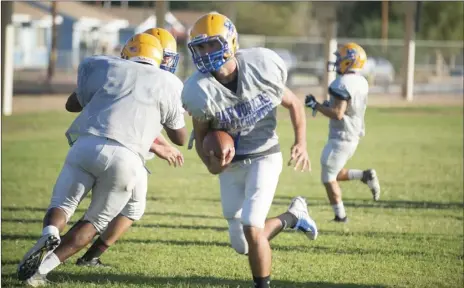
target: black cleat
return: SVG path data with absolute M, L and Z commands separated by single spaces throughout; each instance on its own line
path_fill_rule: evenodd
M 104 264 L 101 262 L 100 258 L 94 258 L 90 260 L 86 260 L 83 258 L 78 258 L 76 265 L 80 266 L 95 267 L 107 268 L 111 268 L 111 266 Z
M 332 220 L 335 222 L 344 223 L 348 222 L 348 217 L 346 216 L 342 218 L 341 218 L 337 216 L 334 216 L 336 217 Z

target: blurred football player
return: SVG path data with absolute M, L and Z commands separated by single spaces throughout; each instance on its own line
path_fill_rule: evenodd
M 130 228 L 134 221 L 134 217 L 120 214 L 111 221 L 107 228 L 98 239 L 96 239 L 92 245 L 84 255 L 77 260 L 76 264 L 80 266 L 107 266 L 100 261 L 100 256 L 112 245 Z M 177 45 L 176 40 L 172 34 L 167 30 L 162 28 L 152 28 L 143 32 L 158 38 L 163 48 L 163 57 L 160 68 L 175 74 L 179 59 L 179 55 L 177 52 Z M 161 134 L 155 141 L 155 153 L 159 157 L 168 161 L 169 165 L 177 166 L 177 159 L 182 165 L 183 159 L 182 154 L 176 148 L 171 146 Z M 126 46 L 121 52 L 121 57 L 126 59 L 129 52 Z M 146 203 L 138 202 L 135 204 L 144 205 Z M 133 209 L 135 211 L 141 209 Z
M 336 63 L 329 63 L 329 71 L 335 70 L 338 77 L 329 86 L 330 101 L 322 105 L 318 103 L 313 95 L 306 96 L 305 105 L 313 110 L 323 114 L 330 119 L 329 126 L 329 139 L 322 152 L 321 159 L 321 179 L 326 189 L 329 200 L 335 214 L 334 222 L 346 222 L 347 218 L 345 209 L 342 201 L 341 190 L 338 181 L 360 180 L 368 185 L 376 202 L 380 196 L 380 187 L 376 172 L 374 169 L 363 170 L 344 168 L 347 162 L 353 155 L 358 145 L 360 138 L 365 135 L 365 129 L 364 116 L 367 105 L 368 91 L 368 82 L 360 73 L 367 59 L 366 54 L 362 47 L 354 43 L 349 43 L 341 46 L 335 53 L 336 57 Z
M 160 134 L 163 127 L 171 141 L 178 145 L 183 145 L 186 139 L 186 133 L 180 98 L 183 85 L 181 81 L 171 73 L 159 68 L 163 57 L 163 49 L 158 39 L 151 35 L 143 33 L 134 36 L 127 42 L 125 59 L 105 56 L 95 56 L 84 59 L 79 66 L 77 89 L 69 98 L 66 105 L 68 111 L 82 111 L 72 124 L 66 133 L 70 148 L 63 167 L 55 184 L 50 205 L 44 218 L 42 235 L 35 245 L 28 251 L 18 266 L 18 278 L 35 287 L 47 284 L 46 275 L 89 243 L 97 233 L 102 233 L 110 222 L 120 213 L 134 220 L 138 220 L 144 213 L 145 205 L 136 202 L 145 203 L 148 171 L 144 165 L 150 151 L 154 152 L 154 141 Z M 60 234 L 73 214 L 84 196 L 92 189 L 91 202 L 82 220 L 60 239 Z
M 269 287 L 271 270 L 271 250 L 269 241 L 285 228 L 291 228 L 303 231 L 311 239 L 316 239 L 318 231 L 315 223 L 309 216 L 305 200 L 301 197 L 294 197 L 287 212 L 275 218 L 265 220 L 271 206 L 282 168 L 282 156 L 276 132 L 276 109 L 280 104 L 289 110 L 295 134 L 295 141 L 291 149 L 290 166 L 294 161 L 295 168 L 303 171 L 311 168 L 306 148 L 306 125 L 303 105 L 285 85 L 287 77 L 287 69 L 282 59 L 273 51 L 263 48 L 257 48 L 238 50 L 238 36 L 235 26 L 226 16 L 216 13 L 209 13 L 198 19 L 191 29 L 188 46 L 191 52 L 194 63 L 198 70 L 186 81 L 182 94 L 182 100 L 184 107 L 192 117 L 196 151 L 210 173 L 219 175 L 223 215 L 228 222 L 231 245 L 239 253 L 248 255 L 255 287 Z M 225 130 L 234 138 L 235 146 L 224 152 L 224 157 L 218 158 L 211 152 L 203 151 L 202 144 L 206 134 L 212 130 Z

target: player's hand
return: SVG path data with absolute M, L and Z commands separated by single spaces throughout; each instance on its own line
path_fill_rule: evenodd
M 232 160 L 235 155 L 235 151 L 234 147 L 231 147 L 222 152 L 223 157 L 217 157 L 214 152 L 215 151 L 210 151 L 209 154 L 209 165 L 208 170 L 213 174 L 218 174 L 225 170 Z
M 172 146 L 160 145 L 156 145 L 156 149 L 153 151 L 158 157 L 167 161 L 170 166 L 171 166 L 178 167 L 176 166 L 182 167 L 184 163 L 184 158 L 181 152 L 176 148 Z
M 306 143 L 296 143 L 292 146 L 291 151 L 291 157 L 288 163 L 288 166 L 294 165 L 294 170 L 301 169 L 301 172 L 304 172 L 306 170 L 311 171 L 311 166 L 309 158 L 306 147 Z
M 318 103 L 316 99 L 313 95 L 307 95 L 305 99 L 305 106 L 310 108 L 314 110 L 316 107 L 316 106 Z

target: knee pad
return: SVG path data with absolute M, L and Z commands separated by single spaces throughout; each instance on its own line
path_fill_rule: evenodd
M 232 247 L 237 253 L 246 255 L 248 252 L 248 244 L 245 237 L 243 230 L 243 226 L 238 218 L 235 218 L 231 219 L 227 219 L 229 226 L 229 234 L 230 240 Z

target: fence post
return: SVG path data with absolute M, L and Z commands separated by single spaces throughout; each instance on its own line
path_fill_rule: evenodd
M 409 102 L 413 101 L 414 75 L 415 53 L 415 25 L 414 18 L 416 11 L 417 5 L 415 1 L 410 1 L 403 4 L 406 5 L 405 26 L 406 31 L 404 41 L 404 54 L 403 69 L 402 94 L 403 98 Z
M 2 77 L 1 82 L 1 98 L 2 115 L 8 116 L 12 114 L 13 98 L 13 75 L 14 71 L 13 67 L 14 51 L 13 53 L 14 43 L 14 28 L 12 24 L 13 2 L 9 1 L 2 1 L 1 6 L 1 73 Z
M 325 55 L 325 63 L 331 62 L 335 62 L 336 58 L 334 54 L 337 48 L 336 32 L 337 30 L 337 23 L 335 19 L 330 18 L 326 20 Z M 334 81 L 336 77 L 336 72 L 332 71 L 328 72 L 327 65 L 324 74 L 324 83 L 323 90 L 325 94 L 325 98 L 330 101 L 330 95 L 328 94 L 328 90 L 330 83 Z

